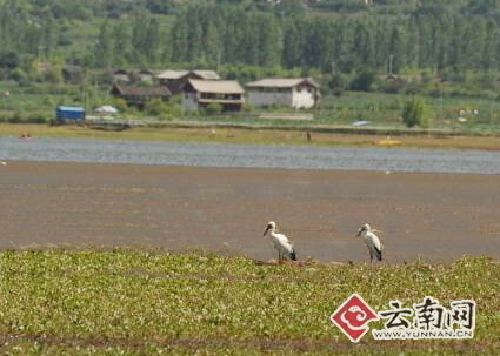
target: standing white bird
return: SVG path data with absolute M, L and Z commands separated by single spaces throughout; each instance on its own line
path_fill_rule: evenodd
M 381 261 L 382 261 L 382 251 L 383 247 L 378 236 L 374 234 L 369 224 L 365 223 L 358 232 L 357 236 L 362 236 L 368 249 L 371 261 L 372 263 L 374 257 Z
M 286 235 L 282 234 L 275 233 L 276 227 L 275 222 L 271 221 L 267 225 L 264 235 L 265 237 L 269 230 L 274 244 L 275 249 L 278 251 L 278 258 L 279 264 L 286 259 L 290 259 L 296 262 L 296 256 L 295 251 L 292 244 L 289 240 Z

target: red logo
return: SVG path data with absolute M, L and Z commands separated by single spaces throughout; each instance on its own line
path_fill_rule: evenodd
M 366 326 L 369 322 L 379 320 L 377 313 L 364 301 L 362 297 L 356 294 L 352 294 L 331 316 L 332 322 L 337 325 L 352 342 L 357 342 L 367 333 L 368 329 Z

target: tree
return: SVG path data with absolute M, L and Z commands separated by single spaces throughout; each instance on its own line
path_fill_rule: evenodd
M 400 31 L 398 27 L 394 27 L 392 31 L 391 38 L 389 45 L 389 51 L 391 58 L 392 64 L 391 62 L 390 74 L 396 73 L 397 75 L 400 71 L 405 58 L 401 58 L 404 56 L 403 42 L 401 38 L 402 36 Z
M 186 14 L 182 13 L 177 19 L 172 28 L 172 43 L 171 41 L 172 49 L 171 54 L 174 61 L 178 62 L 182 62 L 187 61 L 188 55 L 188 34 L 189 30 L 186 22 L 187 18 Z
M 192 14 L 188 18 L 188 30 L 189 28 L 188 35 L 188 58 L 187 58 L 189 62 L 195 62 L 199 60 L 202 53 L 203 39 L 203 30 L 199 20 L 198 16 L 193 16 Z
M 285 16 L 290 17 L 297 16 L 295 17 L 303 16 L 307 9 L 307 6 L 302 1 L 298 0 L 289 0 L 285 1 L 282 1 L 276 6 L 274 8 L 275 13 L 280 16 L 285 17 Z
M 149 23 L 146 33 L 145 43 L 144 49 L 147 60 L 151 63 L 155 63 L 158 59 L 158 50 L 160 43 L 161 37 L 159 29 L 159 22 L 153 18 Z
M 42 35 L 42 43 L 48 57 L 51 57 L 54 53 L 56 49 L 57 44 L 59 40 L 59 26 L 52 16 L 48 16 L 42 23 L 41 31 Z
M 258 32 L 259 36 L 260 52 L 259 65 L 264 66 L 272 66 L 280 64 L 280 54 L 282 50 L 280 45 L 281 41 L 281 36 L 279 27 L 276 20 L 271 16 L 265 16 L 260 19 L 259 30 Z
M 20 66 L 20 59 L 18 54 L 14 52 L 2 52 L 4 53 L 0 53 L 0 67 L 4 68 L 8 68 L 12 69 L 17 67 Z
M 16 81 L 19 82 L 26 80 L 27 76 L 26 72 L 21 68 L 18 67 L 14 69 L 11 74 L 11 78 Z
M 354 90 L 369 92 L 372 88 L 372 86 L 375 80 L 375 73 L 371 71 L 362 71 L 352 82 L 350 87 Z
M 124 23 L 119 23 L 114 26 L 113 32 L 113 52 L 117 54 L 122 54 L 116 56 L 115 64 L 124 65 L 125 63 L 125 58 L 124 54 L 128 53 L 131 39 L 129 34 L 127 25 Z
M 375 51 L 374 44 L 373 33 L 365 22 L 359 22 L 354 32 L 354 49 L 357 53 L 358 56 L 357 61 L 357 65 L 364 65 L 370 68 L 373 68 L 375 64 Z
M 482 68 L 486 74 L 488 73 L 492 67 L 496 64 L 495 61 L 495 57 L 494 55 L 496 42 L 495 25 L 491 22 L 486 23 L 486 39 L 484 45 L 483 53 L 482 58 Z
M 59 84 L 62 83 L 63 78 L 62 77 L 61 67 L 59 66 L 53 66 L 43 73 L 43 76 L 46 81 Z
M 220 39 L 218 30 L 213 22 L 209 22 L 206 27 L 205 40 L 204 54 L 208 62 L 212 64 L 217 64 L 217 66 L 220 64 L 222 52 Z
M 171 11 L 174 6 L 173 2 L 172 1 L 158 0 L 147 0 L 145 4 L 146 8 L 148 8 L 151 12 L 152 13 L 163 14 L 167 14 Z
M 302 57 L 303 59 L 302 52 L 303 48 L 301 38 L 301 20 L 295 20 L 293 21 L 288 21 L 285 26 L 284 31 L 284 47 L 282 53 L 282 64 L 289 68 L 301 66 Z
M 412 99 L 407 101 L 403 109 L 402 118 L 407 127 L 411 127 L 418 126 L 425 128 L 429 127 L 430 123 L 430 115 L 429 110 L 426 105 L 424 101 L 420 99 Z
M 341 96 L 346 86 L 346 81 L 341 74 L 337 73 L 332 75 L 332 78 L 327 84 L 330 89 L 335 96 Z
M 110 31 L 108 27 L 108 23 L 106 22 L 102 24 L 98 38 L 98 42 L 96 43 L 94 52 L 95 64 L 99 67 L 110 67 L 113 62 L 113 45 Z
M 135 18 L 133 24 L 131 37 L 132 51 L 132 58 L 135 63 L 139 63 L 143 64 L 150 54 L 151 49 L 151 42 L 153 39 L 149 37 L 150 34 L 148 33 L 150 26 L 151 20 L 147 13 L 142 10 L 135 14 Z
M 352 27 L 350 22 L 346 20 L 341 20 L 335 24 L 334 32 L 333 45 L 333 51 L 335 55 L 334 59 L 338 66 L 341 71 L 346 72 L 351 72 L 353 68 L 352 67 L 352 57 L 353 40 Z
M 417 68 L 419 60 L 419 37 L 418 28 L 415 23 L 414 19 L 410 19 L 407 25 L 406 31 L 407 35 L 407 41 L 406 39 L 407 44 L 405 47 L 405 55 L 404 55 L 406 67 L 409 68 Z

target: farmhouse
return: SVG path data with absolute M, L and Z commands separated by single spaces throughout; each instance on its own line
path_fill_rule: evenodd
M 196 69 L 194 70 L 168 70 L 164 71 L 157 76 L 157 77 L 161 85 L 166 85 L 173 94 L 180 93 L 182 87 L 189 79 L 208 80 L 219 80 L 220 76 L 213 71 L 209 70 L 200 70 Z
M 166 101 L 170 96 L 169 89 L 163 86 L 157 87 L 150 87 L 128 86 L 119 85 L 115 84 L 111 90 L 111 94 L 115 97 L 120 98 L 126 101 L 127 105 L 131 106 L 135 106 L 141 109 L 143 109 L 147 101 L 151 100 L 158 99 Z
M 296 109 L 303 108 L 311 108 L 315 106 L 319 97 L 319 85 L 311 79 L 264 79 L 256 81 L 250 82 L 246 84 L 247 98 L 249 104 L 253 106 L 264 106 L 279 105 L 292 107 Z
M 129 82 L 130 80 L 129 74 L 127 70 L 125 69 L 117 69 L 113 71 L 113 81 L 116 82 Z
M 137 74 L 138 80 L 141 82 L 146 82 L 151 83 L 154 81 L 155 77 L 153 72 L 147 69 L 141 69 Z
M 186 82 L 182 88 L 182 105 L 184 108 L 193 110 L 206 107 L 213 102 L 221 105 L 223 111 L 240 111 L 244 102 L 244 90 L 237 81 L 207 80 L 199 80 L 191 79 Z

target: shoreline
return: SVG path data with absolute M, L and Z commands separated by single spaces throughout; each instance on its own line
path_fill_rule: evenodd
M 172 142 L 185 142 L 235 144 L 268 145 L 319 147 L 334 147 L 338 146 L 353 147 L 390 147 L 395 149 L 399 147 L 410 148 L 425 148 L 471 150 L 500 151 L 500 137 L 494 136 L 469 136 L 453 135 L 447 136 L 419 135 L 400 135 L 396 136 L 361 134 L 336 134 L 324 132 L 310 132 L 302 128 L 238 128 L 218 127 L 209 124 L 205 127 L 175 127 L 153 128 L 133 128 L 119 131 L 96 129 L 78 126 L 50 126 L 38 124 L 22 124 L 0 123 L 0 136 L 8 136 L 19 137 L 28 133 L 33 137 L 49 137 L 86 138 L 110 140 L 126 140 Z

